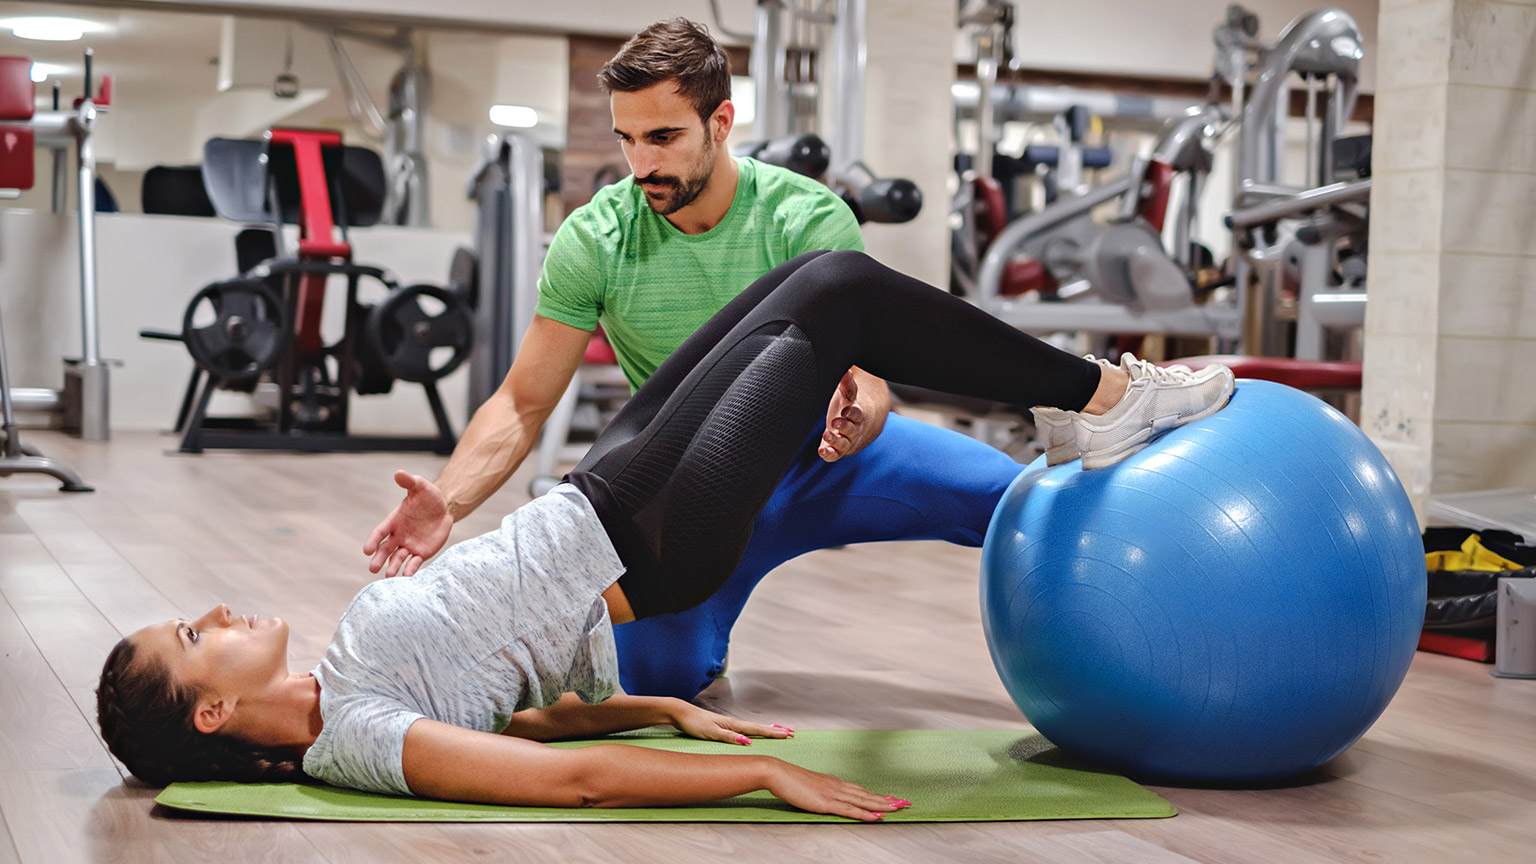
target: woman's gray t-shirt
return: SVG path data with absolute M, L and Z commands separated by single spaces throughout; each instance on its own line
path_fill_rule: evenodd
M 402 766 L 403 743 L 409 726 L 422 716 L 469 729 L 500 733 L 515 711 L 552 705 L 567 691 L 592 704 L 610 697 L 617 688 L 617 662 L 611 623 L 601 592 L 616 581 L 624 568 L 589 502 L 573 487 L 565 483 L 505 517 L 499 529 L 452 546 L 412 577 L 378 580 L 363 588 L 343 615 L 323 661 L 315 671 L 321 690 L 322 731 L 302 760 L 305 772 L 332 785 L 409 796 Z

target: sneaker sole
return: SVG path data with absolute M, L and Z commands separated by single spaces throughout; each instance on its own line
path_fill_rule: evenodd
M 1077 459 L 1079 455 L 1076 442 L 1067 442 L 1047 449 L 1045 453 L 1048 467 L 1054 467 Z
M 1211 407 L 1200 412 L 1178 420 L 1173 424 L 1161 429 L 1149 425 L 1134 436 L 1111 448 L 1081 453 L 1083 471 L 1106 467 L 1121 461 L 1137 452 L 1161 436 L 1190 423 L 1213 415 L 1226 406 L 1235 390 L 1235 383 L 1230 382 L 1221 396 Z

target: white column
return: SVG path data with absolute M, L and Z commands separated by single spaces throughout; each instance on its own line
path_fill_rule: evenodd
M 1361 426 L 1389 455 L 1422 513 L 1428 495 L 1517 485 L 1536 490 L 1536 390 L 1529 371 L 1536 368 L 1536 78 L 1536 2 L 1484 2 L 1480 0 L 1383 1 L 1379 16 L 1370 268 Z
M 864 143 L 865 162 L 880 175 L 906 178 L 917 184 L 924 197 L 922 212 L 914 221 L 899 225 L 866 224 L 864 234 L 868 252 L 888 266 L 940 286 L 947 285 L 949 244 L 947 218 L 949 199 L 948 185 L 954 147 L 951 87 L 954 77 L 954 38 L 956 11 L 954 0 L 872 0 L 867 7 L 867 35 Z

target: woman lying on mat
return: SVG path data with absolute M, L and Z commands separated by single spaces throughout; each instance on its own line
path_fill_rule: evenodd
M 1050 405 L 1096 415 L 1081 423 L 1120 429 L 1130 449 L 1150 435 L 1149 419 L 1207 413 L 1224 402 L 1232 388 L 1230 371 L 1169 372 L 1132 363 L 1121 368 L 1064 354 L 947 294 L 849 251 L 799 257 L 763 276 L 682 345 L 615 418 L 565 483 L 505 517 L 499 529 L 451 547 L 412 578 L 377 581 L 362 589 L 344 614 L 322 663 L 312 673 L 290 673 L 286 660 L 287 624 L 216 608 L 196 621 L 172 620 L 121 639 L 105 663 L 98 694 L 99 723 L 110 750 L 137 776 L 150 783 L 214 779 L 249 781 L 312 778 L 367 791 L 499 804 L 624 807 L 698 803 L 764 789 L 799 808 L 873 822 L 907 802 L 767 757 L 686 754 L 619 745 L 558 749 L 535 742 L 591 736 L 667 722 L 693 737 L 749 744 L 748 736 L 789 737 L 789 730 L 725 717 L 676 699 L 619 696 L 611 624 L 689 608 L 706 599 L 737 564 L 757 512 L 809 437 L 823 427 L 828 396 L 854 365 L 891 380 L 1019 405 Z M 400 471 L 400 485 L 426 482 Z

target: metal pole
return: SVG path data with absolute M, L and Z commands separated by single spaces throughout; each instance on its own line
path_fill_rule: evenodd
M 828 143 L 833 157 L 832 174 L 844 174 L 863 158 L 864 104 L 864 81 L 866 61 L 866 0 L 839 0 L 835 13 L 834 36 L 835 63 L 832 76 L 831 120 Z
M 3 326 L 0 326 L 0 432 L 5 438 L 0 444 L 0 457 L 15 459 L 22 455 L 15 425 L 15 420 L 10 395 L 10 388 L 7 370 Z
M 998 72 L 997 54 L 999 50 L 997 28 L 989 25 L 978 40 L 977 71 L 978 86 L 977 117 L 978 142 L 974 165 L 975 172 L 978 176 L 989 177 L 993 175 L 993 157 L 994 115 L 993 100 Z
M 787 86 L 785 80 L 785 59 L 783 24 L 784 7 L 781 0 L 759 0 L 756 24 L 756 33 L 751 56 L 751 68 L 756 97 L 756 114 L 754 136 L 760 140 L 772 139 L 788 133 L 788 111 Z
M 83 365 L 94 366 L 100 363 L 99 339 L 97 316 L 97 271 L 95 253 L 95 181 L 94 146 L 90 135 L 96 118 L 96 110 L 91 98 L 91 67 L 93 51 L 87 48 L 85 56 L 85 94 L 77 116 L 76 135 L 78 146 L 78 185 L 80 264 L 80 280 L 82 296 Z
M 51 212 L 58 214 L 66 212 L 67 182 L 64 165 L 65 154 L 62 148 L 55 147 L 51 149 L 52 163 L 52 183 Z M 53 84 L 52 103 L 52 110 L 58 111 L 60 107 L 61 82 L 55 80 Z
M 1233 211 L 1224 220 L 1228 227 L 1237 230 L 1342 204 L 1369 200 L 1373 180 L 1368 178 L 1364 180 L 1336 183 L 1308 190 L 1285 198 L 1272 200 L 1251 207 Z
M 1327 104 L 1323 119 L 1323 127 L 1320 156 L 1320 176 L 1318 185 L 1325 185 L 1334 182 L 1336 170 L 1335 165 L 1336 155 L 1334 145 L 1347 126 L 1352 105 L 1347 105 L 1344 83 L 1335 79 L 1327 96 Z
M 512 267 L 513 353 L 518 350 L 525 330 L 531 322 L 538 299 L 538 279 L 542 264 L 542 199 L 543 179 L 541 151 L 532 139 L 522 134 L 508 134 L 506 138 L 508 149 L 508 170 Z
M 95 224 L 95 160 L 92 136 L 98 113 L 92 98 L 92 49 L 85 52 L 85 86 L 82 100 L 71 126 L 77 142 L 78 164 L 77 184 L 79 232 L 82 333 L 82 359 L 75 369 L 66 368 L 66 392 L 70 392 L 73 377 L 75 386 L 72 398 L 78 398 L 79 433 L 84 440 L 103 441 L 110 437 L 108 369 L 101 361 L 98 322 L 98 295 Z M 71 405 L 66 405 L 66 416 L 70 411 Z
M 1315 151 L 1320 142 L 1317 131 L 1317 82 L 1315 76 L 1309 75 L 1304 77 L 1306 82 L 1305 133 L 1305 141 L 1304 184 L 1310 186 L 1320 186 L 1328 181 L 1321 179 L 1321 167 L 1316 164 Z

